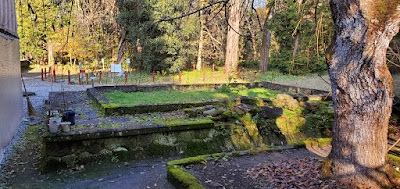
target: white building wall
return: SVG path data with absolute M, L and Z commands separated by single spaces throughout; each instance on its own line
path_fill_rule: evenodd
M 15 0 L 0 0 L 0 161 L 3 157 L 3 149 L 11 140 L 20 124 L 23 114 L 23 102 L 21 84 L 21 78 L 19 46 L 15 9 Z

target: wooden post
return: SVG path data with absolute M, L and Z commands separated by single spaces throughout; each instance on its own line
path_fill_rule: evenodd
M 46 68 L 44 68 L 44 73 L 45 79 L 47 79 L 47 75 Z
M 185 63 L 185 70 L 187 70 L 187 63 Z
M 205 71 L 205 64 L 203 62 L 203 66 L 201 67 L 203 67 L 203 71 Z
M 78 84 L 81 85 L 82 84 L 81 81 L 81 73 L 78 73 Z
M 125 72 L 125 85 L 127 82 L 127 72 Z
M 101 70 L 99 73 L 100 74 L 99 77 L 99 84 L 101 84 L 101 80 L 102 72 Z
M 240 73 L 241 71 L 239 67 L 238 72 L 238 78 L 240 78 Z
M 205 81 L 206 80 L 205 71 L 203 71 L 203 81 Z
M 181 71 L 179 71 L 179 83 L 181 83 Z
M 215 64 L 213 64 L 212 67 L 212 72 L 214 72 L 215 68 Z
M 86 85 L 88 85 L 89 84 L 88 79 L 88 73 L 85 73 L 85 78 L 86 76 L 85 80 L 86 78 Z
M 155 81 L 155 72 L 153 70 L 153 76 L 152 79 L 154 83 Z
M 43 68 L 41 68 L 41 80 L 44 81 L 44 75 L 43 77 L 44 72 L 43 74 Z
M 254 72 L 254 77 L 255 81 L 253 82 L 257 82 L 257 72 Z
M 195 71 L 195 64 L 193 64 L 193 71 Z
M 70 84 L 71 83 L 70 70 L 68 70 L 68 84 Z
M 54 81 L 52 82 L 56 82 L 56 71 L 57 70 L 53 69 L 53 75 Z

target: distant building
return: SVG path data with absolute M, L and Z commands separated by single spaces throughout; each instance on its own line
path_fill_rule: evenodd
M 0 0 L 0 161 L 3 157 L 3 149 L 11 140 L 20 124 L 23 113 L 23 103 L 21 83 L 20 56 L 19 49 L 20 51 L 19 40 L 17 32 L 17 23 L 15 5 L 15 0 Z

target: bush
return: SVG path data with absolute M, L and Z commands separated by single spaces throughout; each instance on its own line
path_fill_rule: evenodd
M 246 68 L 251 69 L 258 69 L 259 63 L 259 61 L 257 60 L 239 60 L 238 63 L 238 67 Z

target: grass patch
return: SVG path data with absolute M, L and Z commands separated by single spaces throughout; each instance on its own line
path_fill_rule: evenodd
M 114 91 L 105 93 L 106 98 L 113 102 L 107 105 L 103 104 L 103 107 L 111 108 L 117 105 L 138 105 L 143 104 L 166 103 L 191 102 L 206 100 L 212 100 L 233 99 L 238 95 L 242 96 L 262 98 L 276 98 L 276 95 L 285 92 L 262 88 L 254 88 L 250 89 L 244 88 L 231 88 L 233 89 L 225 91 L 209 89 L 193 90 L 182 91 L 178 90 L 165 90 L 149 92 L 128 92 Z
M 322 146 L 329 145 L 331 144 L 332 138 L 310 138 L 308 139 L 303 141 L 304 143 L 305 144 L 318 145 Z

